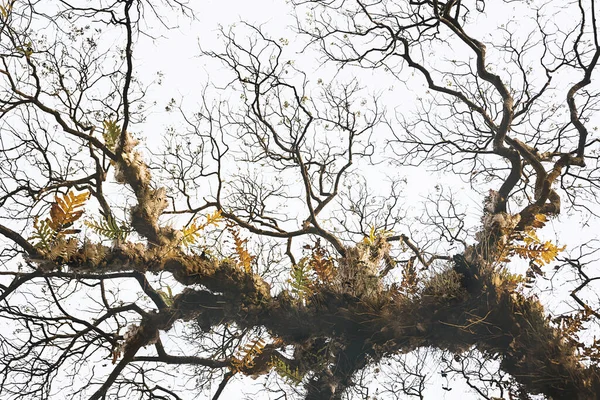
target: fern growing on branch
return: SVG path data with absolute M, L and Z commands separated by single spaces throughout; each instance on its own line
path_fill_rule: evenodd
M 325 283 L 330 283 L 335 276 L 336 271 L 334 267 L 333 258 L 329 254 L 325 248 L 321 246 L 319 239 L 312 248 L 310 245 L 305 246 L 306 249 L 311 249 L 311 252 L 307 259 L 308 266 L 315 272 L 320 282 Z
M 298 385 L 302 382 L 303 376 L 300 372 L 298 367 L 292 368 L 283 360 L 277 357 L 272 357 L 271 364 L 276 373 L 286 381 L 290 384 L 294 385 Z
M 60 237 L 70 234 L 75 234 L 80 231 L 72 228 L 73 224 L 83 215 L 83 207 L 85 202 L 89 196 L 89 192 L 86 191 L 76 195 L 74 192 L 70 191 L 64 195 L 57 195 L 54 202 L 51 205 L 49 217 L 42 220 L 36 217 L 34 220 L 34 232 L 29 240 L 35 240 L 34 246 L 48 252 Z
M 291 284 L 292 293 L 297 296 L 298 300 L 302 301 L 313 292 L 314 282 L 312 278 L 312 271 L 309 265 L 307 264 L 306 259 L 301 259 L 298 264 L 292 266 L 290 273 L 290 279 L 287 281 Z
M 111 120 L 104 120 L 103 123 L 104 130 L 102 134 L 106 146 L 111 150 L 115 150 L 118 139 L 121 132 L 121 128 L 115 121 Z
M 262 353 L 266 343 L 261 337 L 250 342 L 243 346 L 237 351 L 237 355 L 233 357 L 231 361 L 230 370 L 234 373 L 242 372 L 253 368 L 255 364 L 254 360 Z
M 242 239 L 240 235 L 239 229 L 231 224 L 228 224 L 227 227 L 228 231 L 231 235 L 233 237 L 235 254 L 234 255 L 238 265 L 240 267 L 247 273 L 252 273 L 252 264 L 254 257 L 249 253 L 247 249 L 247 245 L 248 239 Z
M 111 215 L 107 215 L 104 219 L 98 221 L 94 220 L 90 221 L 85 221 L 84 224 L 90 228 L 99 235 L 112 240 L 119 241 L 125 241 L 130 233 L 130 230 L 124 222 L 119 224 L 117 220 Z
M 223 218 L 219 209 L 213 213 L 206 215 L 206 220 L 204 223 L 200 223 L 198 219 L 194 219 L 191 223 L 182 229 L 183 237 L 180 243 L 185 247 L 189 247 L 195 244 L 200 237 L 203 230 L 212 225 L 217 226 L 223 219 Z
M 508 232 L 508 243 L 502 245 L 500 261 L 509 262 L 511 257 L 516 255 L 521 258 L 529 261 L 529 268 L 526 274 L 529 278 L 533 278 L 539 275 L 544 275 L 541 267 L 554 261 L 560 252 L 565 250 L 566 246 L 559 246 L 549 241 L 542 242 L 536 234 L 536 229 L 544 227 L 547 221 L 547 217 L 542 214 L 537 214 L 531 226 L 522 232 Z

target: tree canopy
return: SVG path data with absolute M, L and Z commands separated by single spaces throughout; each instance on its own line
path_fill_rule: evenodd
M 180 24 L 202 25 L 204 5 L 175 0 L 47 1 L 5 0 L 0 3 L 0 397 L 4 399 L 168 399 L 224 397 L 233 380 L 255 378 L 262 386 L 259 398 L 425 398 L 432 375 L 442 379 L 441 390 L 452 391 L 451 379 L 460 378 L 474 398 L 497 399 L 596 399 L 600 390 L 597 283 L 599 243 L 592 229 L 598 225 L 600 189 L 597 67 L 600 49 L 595 1 L 292 0 L 288 5 L 294 24 L 283 33 L 250 19 L 199 36 L 199 48 L 187 48 L 170 63 L 197 62 L 195 69 L 180 69 L 185 85 L 202 87 L 178 99 L 162 82 L 170 80 L 149 62 L 149 48 L 167 40 Z M 425 195 L 414 188 L 433 182 Z

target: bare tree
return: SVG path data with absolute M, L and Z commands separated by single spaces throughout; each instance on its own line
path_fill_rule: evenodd
M 223 46 L 208 48 L 201 42 L 201 56 L 225 71 L 226 82 L 206 86 L 191 110 L 172 99 L 166 107 L 174 121 L 164 134 L 145 122 L 153 106 L 146 98 L 153 87 L 140 77 L 135 47 L 141 40 L 161 35 L 175 15 L 195 20 L 194 6 L 176 0 L 60 1 L 39 2 L 11 0 L 0 5 L 0 177 L 0 233 L 3 239 L 0 291 L 0 393 L 3 398 L 180 398 L 210 395 L 219 398 L 233 378 L 244 375 L 262 379 L 264 397 L 283 398 L 290 395 L 312 399 L 367 398 L 423 398 L 434 367 L 444 390 L 453 390 L 451 378 L 460 376 L 477 398 L 527 398 L 537 394 L 556 399 L 594 399 L 600 391 L 598 342 L 585 332 L 597 328 L 598 299 L 593 297 L 597 241 L 582 241 L 570 250 L 543 238 L 541 228 L 560 215 L 597 222 L 598 149 L 593 116 L 598 107 L 598 87 L 592 79 L 600 54 L 594 1 L 554 2 L 294 0 L 299 43 L 305 39 L 305 56 L 317 51 L 324 66 L 340 69 L 330 80 L 317 79 L 286 51 L 290 39 L 269 37 L 268 28 L 246 23 L 219 32 Z M 461 178 L 479 197 L 480 208 L 467 209 L 450 186 L 439 185 L 415 216 L 399 172 L 408 167 L 431 168 L 450 179 Z M 386 95 L 368 90 L 365 69 L 403 87 L 402 95 L 415 100 L 416 113 L 399 109 Z M 570 293 L 570 310 L 544 308 L 559 293 Z M 140 143 L 140 139 L 161 135 L 162 145 Z M 372 182 L 371 171 L 387 172 L 388 178 Z M 498 27 L 489 26 L 494 16 L 507 14 Z

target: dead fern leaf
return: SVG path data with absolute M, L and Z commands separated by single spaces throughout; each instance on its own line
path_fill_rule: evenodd
M 559 316 L 552 320 L 559 328 L 561 333 L 566 340 L 572 344 L 580 348 L 587 347 L 580 341 L 579 334 L 586 329 L 585 324 L 590 321 L 594 313 L 594 312 L 590 307 L 586 306 L 583 309 L 571 314 Z
M 55 260 L 59 258 L 66 260 L 73 256 L 77 252 L 79 245 L 78 239 L 72 237 L 72 238 L 65 239 L 64 235 L 59 235 L 55 242 L 48 248 L 46 255 L 49 259 Z
M 35 240 L 34 246 L 45 251 L 49 251 L 63 235 L 79 233 L 79 230 L 71 229 L 72 225 L 83 215 L 83 207 L 85 202 L 89 196 L 89 192 L 86 191 L 76 195 L 71 190 L 65 195 L 57 195 L 54 202 L 51 204 L 50 213 L 50 217 L 42 220 L 38 218 L 34 218 L 34 232 L 29 240 Z M 63 250 L 59 249 L 59 252 Z
M 319 280 L 323 283 L 330 283 L 335 276 L 335 272 L 334 265 L 332 257 L 328 254 L 327 250 L 321 246 L 319 241 L 317 241 L 314 246 L 308 258 L 308 266 L 313 270 L 314 270 Z
M 89 192 L 86 191 L 76 195 L 70 190 L 65 196 L 55 196 L 55 202 L 51 204 L 50 214 L 50 218 L 48 221 L 48 225 L 57 232 L 61 232 L 65 234 L 76 233 L 66 229 L 70 227 L 77 220 L 83 215 L 83 207 L 85 202 L 89 196 Z
M 242 372 L 246 372 L 252 369 L 255 365 L 254 361 L 262 352 L 266 344 L 262 338 L 259 338 L 252 341 L 241 347 L 238 351 L 236 356 L 231 359 L 230 366 L 230 370 L 234 373 Z
M 405 293 L 410 296 L 416 294 L 418 290 L 419 279 L 415 265 L 416 257 L 411 257 L 404 265 L 402 271 L 402 277 L 401 286 Z
M 254 257 L 249 253 L 247 249 L 247 245 L 248 239 L 242 239 L 239 232 L 238 228 L 230 224 L 227 228 L 232 237 L 234 241 L 235 257 L 238 266 L 242 268 L 246 273 L 252 273 L 252 264 Z

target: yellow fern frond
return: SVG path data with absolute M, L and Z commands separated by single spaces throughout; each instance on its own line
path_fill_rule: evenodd
M 549 241 L 542 242 L 536 234 L 536 229 L 544 226 L 547 221 L 547 217 L 542 214 L 537 214 L 531 227 L 529 227 L 522 232 L 513 232 L 509 237 L 509 242 L 500 249 L 500 261 L 505 262 L 510 261 L 510 257 L 516 255 L 523 259 L 529 260 L 529 268 L 526 274 L 528 278 L 533 279 L 537 275 L 544 275 L 541 267 L 554 261 L 560 252 L 564 250 L 566 246 L 560 247 Z
M 241 372 L 252 369 L 254 366 L 254 362 L 255 358 L 261 354 L 266 344 L 264 340 L 259 338 L 252 341 L 241 347 L 238 351 L 236 356 L 232 358 L 231 362 L 230 369 L 233 373 Z
M 213 213 L 206 215 L 206 220 L 204 223 L 200 223 L 198 219 L 194 219 L 192 223 L 182 229 L 183 237 L 181 242 L 183 246 L 189 247 L 196 243 L 200 236 L 202 231 L 208 227 L 212 225 L 217 226 L 223 219 L 220 210 L 218 210 Z
M 255 258 L 246 250 L 248 239 L 242 239 L 240 235 L 239 230 L 235 227 L 229 224 L 228 230 L 233 238 L 234 242 L 235 256 L 237 260 L 238 266 L 242 268 L 245 272 L 250 273 L 252 272 L 252 262 Z
M 493 282 L 495 286 L 499 287 L 503 287 L 512 292 L 520 285 L 527 283 L 527 279 L 523 275 L 519 274 L 511 273 L 507 268 L 503 267 L 496 271 L 496 273 L 493 278 Z
M 526 246 L 527 245 L 528 245 L 536 243 L 541 243 L 540 239 L 538 237 L 535 232 L 534 228 L 529 228 L 525 230 L 522 235 L 522 239 Z
M 546 215 L 542 214 L 536 214 L 533 222 L 532 225 L 535 228 L 540 228 L 544 227 L 547 221 L 547 219 Z
M 42 220 L 38 218 L 34 218 L 34 232 L 29 240 L 35 240 L 34 246 L 47 252 L 52 250 L 52 246 L 56 245 L 61 238 L 65 235 L 78 233 L 79 231 L 75 229 L 70 229 L 74 222 L 78 220 L 83 214 L 82 208 L 90 193 L 86 191 L 76 195 L 71 190 L 65 195 L 57 195 L 54 202 L 51 204 L 50 217 Z M 59 253 L 63 249 L 57 249 Z
M 567 247 L 565 246 L 559 247 L 548 241 L 540 244 L 532 244 L 520 246 L 520 245 L 514 247 L 515 254 L 524 259 L 529 259 L 530 261 L 543 266 L 543 265 L 548 264 L 555 260 L 559 252 L 563 251 Z
M 380 237 L 385 238 L 389 237 L 392 233 L 391 231 L 383 229 L 376 230 L 374 226 L 371 226 L 369 233 L 369 235 L 364 237 L 362 241 L 363 243 L 371 246 L 376 244 L 378 238 Z
M 548 241 L 544 243 L 544 248 L 540 255 L 541 260 L 543 260 L 545 264 L 549 264 L 557 258 L 558 254 L 566 249 L 566 245 L 559 247 L 552 243 Z

